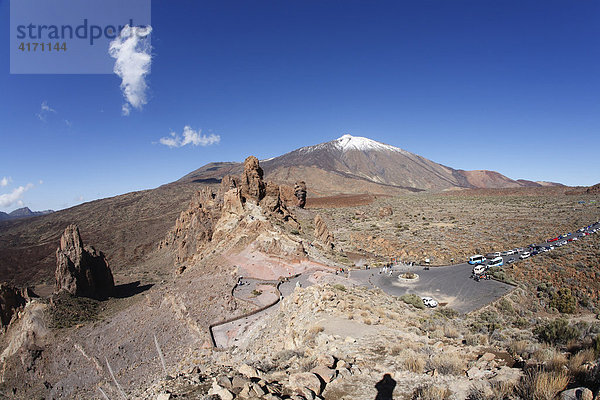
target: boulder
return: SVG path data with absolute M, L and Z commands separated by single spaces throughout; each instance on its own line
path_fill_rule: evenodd
M 77 225 L 69 225 L 65 230 L 60 240 L 60 245 L 56 251 L 57 265 L 55 273 L 56 283 L 56 292 L 67 291 L 73 295 L 98 299 L 105 299 L 114 293 L 114 279 L 106 259 L 102 253 L 91 246 L 84 246 Z
M 335 358 L 332 356 L 328 354 L 320 354 L 322 355 L 318 356 L 316 361 L 318 365 L 320 365 L 324 366 L 328 368 L 334 368 L 335 364 Z
M 300 391 L 305 388 L 310 390 L 318 395 L 320 395 L 322 387 L 321 388 L 322 383 L 318 376 L 313 373 L 309 372 L 305 372 L 303 373 L 297 373 L 290 375 L 289 379 L 289 383 L 292 388 Z
M 258 371 L 254 368 L 246 364 L 241 364 L 238 368 L 238 372 L 242 375 L 248 378 L 255 378 L 259 377 L 259 375 Z
M 294 194 L 297 200 L 297 204 L 296 205 L 301 208 L 304 208 L 306 203 L 306 198 L 307 194 L 306 183 L 303 181 L 299 181 L 301 182 L 296 182 L 294 186 Z
M 240 181 L 242 195 L 245 200 L 250 200 L 257 204 L 263 199 L 266 193 L 266 188 L 263 179 L 263 171 L 259 164 L 259 160 L 254 156 L 249 156 L 244 163 L 244 170 Z
M 583 387 L 578 387 L 561 392 L 560 396 L 560 400 L 593 400 L 593 393 L 590 389 Z
M 323 365 L 319 365 L 311 370 L 311 372 L 315 374 L 321 378 L 327 385 L 329 383 L 335 378 L 336 374 L 336 370 L 332 369 L 329 368 Z

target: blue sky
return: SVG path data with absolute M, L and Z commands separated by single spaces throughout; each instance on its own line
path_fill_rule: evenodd
M 590 185 L 600 182 L 600 1 L 533 1 L 322 1 L 169 1 L 152 2 L 152 60 L 145 105 L 125 116 L 119 75 L 10 75 L 8 56 L 0 59 L 0 195 L 2 212 L 24 205 L 34 209 L 59 209 L 90 200 L 166 184 L 210 161 L 241 161 L 250 153 L 266 159 L 303 146 L 332 140 L 348 132 L 398 146 L 453 168 L 496 170 L 512 178 L 556 181 L 572 185 Z M 186 125 L 201 136 L 219 135 L 219 143 L 168 147 L 158 141 L 173 132 L 181 136 Z M 9 1 L 0 0 L 0 54 L 9 55 Z

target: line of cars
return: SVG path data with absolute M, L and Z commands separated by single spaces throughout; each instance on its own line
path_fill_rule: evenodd
M 499 267 L 505 264 L 511 264 L 517 261 L 517 258 L 523 260 L 535 255 L 550 251 L 567 244 L 580 238 L 597 232 L 600 228 L 600 221 L 582 228 L 574 233 L 569 233 L 548 239 L 544 245 L 530 244 L 527 249 L 520 248 L 499 252 L 494 252 L 483 255 L 473 255 L 467 260 L 468 264 L 473 265 L 473 269 L 471 277 L 477 281 L 484 279 L 491 279 L 488 270 L 492 267 Z

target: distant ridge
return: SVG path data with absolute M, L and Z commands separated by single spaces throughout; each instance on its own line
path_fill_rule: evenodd
M 49 214 L 54 212 L 53 210 L 37 211 L 32 211 L 27 207 L 23 207 L 10 212 L 11 213 L 0 212 L 0 220 L 7 220 L 27 218 L 31 217 L 44 215 Z

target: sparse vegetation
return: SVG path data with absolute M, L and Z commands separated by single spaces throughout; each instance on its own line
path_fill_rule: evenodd
M 420 309 L 424 309 L 425 307 L 423 303 L 423 300 L 418 296 L 414 294 L 406 294 L 400 297 L 400 299 L 404 302 L 413 306 Z
M 53 296 L 50 309 L 50 326 L 54 328 L 67 328 L 84 323 L 97 320 L 99 317 L 100 305 L 100 301 L 83 297 L 75 297 L 66 292 L 62 292 Z

